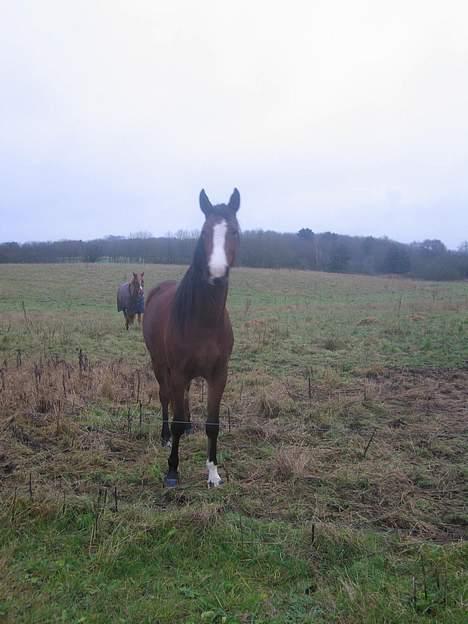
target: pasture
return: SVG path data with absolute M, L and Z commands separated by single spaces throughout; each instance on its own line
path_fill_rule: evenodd
M 126 331 L 115 304 L 116 288 L 136 267 L 121 265 L 3 265 L 0 274 L 0 621 L 11 622 L 284 623 L 463 622 L 467 612 L 466 504 L 468 408 L 468 285 L 282 270 L 233 269 L 228 302 L 236 342 L 223 404 L 218 451 L 223 488 L 207 489 L 205 476 L 204 383 L 193 384 L 192 413 L 196 433 L 181 440 L 181 486 L 171 491 L 161 487 L 169 452 L 159 446 L 161 419 L 156 384 L 138 326 Z M 182 277 L 184 267 L 145 265 L 145 290 L 165 279 Z

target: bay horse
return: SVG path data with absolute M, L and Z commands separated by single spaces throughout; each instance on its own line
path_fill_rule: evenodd
M 144 311 L 144 272 L 139 274 L 134 272 L 131 281 L 120 285 L 117 292 L 117 312 L 122 311 L 124 316 L 127 330 L 129 329 L 129 325 L 133 324 L 136 314 L 138 318 L 138 324 L 141 325 L 141 318 Z
M 217 467 L 217 445 L 220 404 L 227 380 L 228 364 L 234 341 L 232 327 L 226 307 L 229 271 L 234 262 L 239 246 L 239 227 L 236 215 L 240 205 L 239 191 L 235 188 L 228 204 L 212 205 L 203 189 L 198 199 L 205 219 L 194 253 L 192 262 L 179 284 L 174 281 L 165 281 L 149 292 L 143 323 L 143 336 L 152 361 L 152 366 L 159 385 L 159 395 L 162 408 L 162 422 L 161 441 L 163 446 L 171 446 L 167 473 L 164 479 L 165 487 L 175 487 L 179 480 L 179 443 L 182 433 L 191 431 L 189 400 L 190 383 L 195 378 L 200 377 L 206 380 L 208 388 L 206 431 L 208 445 L 206 466 L 208 471 L 208 487 L 217 487 L 222 483 Z M 168 407 L 170 402 L 172 407 L 173 417 L 170 431 L 168 423 Z

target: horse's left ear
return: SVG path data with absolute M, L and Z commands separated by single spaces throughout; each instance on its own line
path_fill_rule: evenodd
M 142 278 L 144 276 L 144 272 L 142 272 L 141 275 Z
M 137 273 L 133 272 L 133 277 L 136 278 L 137 278 Z
M 200 193 L 199 199 L 200 207 L 202 211 L 205 215 L 207 217 L 210 212 L 212 212 L 213 207 L 211 203 L 206 194 L 204 189 L 202 189 Z
M 235 188 L 233 192 L 229 201 L 229 207 L 235 212 L 237 212 L 240 206 L 240 194 L 237 188 Z

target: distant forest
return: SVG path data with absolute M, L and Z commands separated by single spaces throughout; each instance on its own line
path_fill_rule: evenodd
M 426 240 L 409 244 L 403 244 L 384 238 L 348 236 L 329 232 L 315 234 L 310 228 L 304 228 L 296 233 L 280 233 L 272 231 L 247 231 L 242 234 L 241 250 L 238 265 L 250 267 L 290 268 L 345 273 L 377 274 L 396 274 L 431 280 L 452 280 L 468 278 L 468 242 L 463 243 L 457 251 L 448 250 L 440 240 Z M 143 232 L 124 237 L 114 236 L 88 241 L 67 240 L 52 242 L 35 242 L 20 244 L 14 242 L 0 243 L 0 263 L 116 262 L 178 264 L 190 264 L 198 232 L 180 232 L 162 237 L 155 237 Z

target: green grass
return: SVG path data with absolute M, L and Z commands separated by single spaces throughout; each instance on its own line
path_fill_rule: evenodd
M 466 564 L 467 548 L 459 544 L 446 547 L 411 547 L 389 537 L 318 526 L 312 539 L 310 527 L 298 529 L 284 523 L 253 520 L 222 512 L 215 507 L 199 510 L 183 507 L 176 513 L 155 513 L 149 508 L 133 508 L 114 513 L 107 510 L 99 516 L 97 537 L 94 531 L 96 517 L 92 510 L 39 508 L 24 503 L 17 507 L 15 521 L 6 523 L 2 533 L 2 547 L 9 560 L 9 569 L 1 582 L 2 600 L 0 613 L 14 621 L 55 622 L 247 622 L 263 623 L 344 621 L 349 622 L 464 622 L 466 599 L 466 579 L 461 572 Z
M 139 513 L 105 514 L 99 521 L 99 536 L 90 550 L 90 538 L 95 520 L 91 512 L 68 512 L 51 520 L 37 522 L 25 532 L 21 530 L 7 539 L 11 550 L 16 536 L 18 546 L 14 550 L 15 563 L 11 570 L 19 582 L 21 591 L 26 592 L 37 621 L 89 621 L 103 622 L 154 621 L 190 621 L 191 615 L 195 620 L 218 621 L 218 617 L 244 611 L 256 614 L 276 591 L 283 594 L 285 584 L 300 582 L 307 574 L 307 563 L 283 552 L 282 544 L 287 541 L 276 526 L 263 526 L 263 540 L 253 539 L 255 527 L 248 524 L 243 527 L 245 542 L 242 548 L 239 526 L 235 518 L 205 526 L 200 521 L 185 514 L 155 514 L 142 508 Z M 28 614 L 7 601 L 6 608 L 16 620 Z
M 206 439 L 201 429 L 181 443 L 181 486 L 173 492 L 162 489 L 168 450 L 160 448 L 157 390 L 138 328 L 127 331 L 115 308 L 115 289 L 129 274 L 125 265 L 3 265 L 0 280 L 0 476 L 0 621 L 13 622 L 284 623 L 463 622 L 467 606 L 466 465 L 468 285 L 289 271 L 235 269 L 232 274 L 229 302 L 236 343 L 222 409 L 223 421 L 219 446 L 220 471 L 228 483 L 218 490 L 206 489 L 204 470 Z M 182 267 L 145 266 L 147 290 L 152 283 L 182 276 Z M 192 415 L 197 424 L 203 422 L 202 388 L 195 382 L 192 393 Z M 79 349 L 90 359 L 91 371 L 78 370 Z M 139 375 L 142 422 L 136 395 L 136 371 Z M 227 407 L 232 418 L 232 431 L 227 431 Z M 114 511 L 114 487 L 118 492 L 118 512 Z

